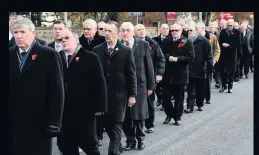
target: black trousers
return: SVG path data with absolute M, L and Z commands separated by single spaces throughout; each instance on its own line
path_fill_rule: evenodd
M 196 99 L 196 103 L 197 107 L 203 107 L 204 103 L 202 102 L 204 102 L 205 94 L 205 87 L 206 79 L 200 78 L 189 78 L 188 88 L 187 93 L 188 94 L 187 99 L 187 109 L 195 107 L 194 106 L 194 103 Z
M 228 73 L 223 70 L 225 69 L 221 69 L 220 73 L 222 86 L 224 88 L 232 89 L 233 88 L 234 74 L 235 73 Z
M 110 139 L 108 151 L 108 155 L 117 155 L 122 148 L 121 140 L 122 138 L 122 123 L 114 123 L 107 121 L 106 128 L 107 133 Z
M 103 138 L 104 122 L 105 124 L 104 120 L 105 116 L 103 115 L 99 115 L 101 116 L 96 116 L 97 123 L 96 121 L 97 126 L 96 124 L 97 134 L 98 140 L 102 140 Z
M 168 84 L 168 85 L 164 87 L 163 95 L 164 109 L 167 116 L 168 117 L 172 118 L 175 120 L 181 120 L 181 117 L 183 113 L 184 99 L 184 97 L 185 85 L 181 84 Z M 173 104 L 171 98 L 173 95 L 175 100 L 174 106 Z
M 69 127 L 63 128 L 61 135 L 60 140 L 62 140 L 62 146 L 63 144 L 62 150 L 62 154 L 65 155 L 80 155 L 78 147 L 79 147 L 88 155 L 100 155 L 97 138 L 96 129 L 96 119 L 95 119 L 90 122 L 86 122 L 87 124 L 87 128 L 86 126 L 84 127 L 83 128 L 78 125 L 75 125 L 71 124 L 71 127 Z
M 240 76 L 243 76 L 245 74 L 246 76 L 249 72 L 249 69 L 250 55 L 245 55 L 241 56 L 241 62 L 239 67 L 240 69 L 239 68 L 240 72 Z
M 129 144 L 136 144 L 138 142 L 144 141 L 145 137 L 145 134 L 143 130 L 144 124 L 144 120 L 132 120 L 131 118 L 130 107 L 127 107 L 126 111 L 125 120 L 124 120 L 122 128 L 125 134 L 126 138 L 126 143 Z M 137 141 L 136 140 L 137 138 Z
M 158 100 L 161 101 L 162 101 L 162 94 L 163 92 L 161 83 L 157 83 L 156 85 L 156 89 L 155 92 Z
M 155 111 L 154 100 L 155 102 L 155 93 L 152 93 L 149 97 L 148 95 L 147 102 L 148 104 L 149 118 L 145 120 L 145 126 L 147 129 L 152 128 L 154 127 Z
M 250 70 L 254 69 L 254 55 L 251 54 L 249 58 L 249 60 L 250 62 L 249 61 Z
M 216 83 L 216 84 L 220 84 L 220 76 L 219 65 L 217 61 L 214 66 L 214 70 L 213 77 Z
M 236 67 L 236 71 L 234 75 L 234 79 L 237 80 L 235 79 L 239 79 L 240 75 L 240 69 L 239 65 L 240 67 L 241 55 L 237 54 L 237 60 Z
M 205 97 L 206 101 L 210 101 L 211 97 L 211 88 L 212 74 L 207 74 L 206 76 L 205 91 Z

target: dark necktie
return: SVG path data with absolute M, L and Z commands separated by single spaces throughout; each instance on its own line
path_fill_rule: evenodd
M 109 48 L 108 51 L 108 52 L 110 56 L 113 52 L 113 48 Z
M 25 57 L 27 53 L 25 51 L 21 53 L 21 60 L 22 62 Z
M 69 65 L 71 57 L 73 56 L 71 55 L 67 55 L 67 67 Z
M 130 43 L 127 41 L 125 42 L 126 46 L 130 47 Z

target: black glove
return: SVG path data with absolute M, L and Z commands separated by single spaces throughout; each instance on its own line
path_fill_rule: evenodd
M 49 137 L 54 138 L 52 137 L 57 137 L 59 135 L 60 131 L 60 127 L 53 125 L 49 125 L 46 130 L 47 133 Z

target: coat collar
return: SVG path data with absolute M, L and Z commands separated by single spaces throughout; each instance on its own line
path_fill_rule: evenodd
M 108 46 L 106 41 L 104 42 L 102 46 L 103 50 L 107 56 L 110 56 L 110 58 L 117 54 L 119 51 L 122 45 L 121 41 L 117 40 L 117 42 L 114 48 L 114 50 L 111 55 L 109 54 L 108 50 Z
M 27 54 L 25 58 L 24 57 L 24 61 L 20 64 L 20 73 L 21 75 L 25 73 L 36 60 L 37 62 L 37 58 L 39 47 L 41 47 L 41 45 L 36 41 L 34 41 L 32 45 L 31 44 L 31 48 L 27 51 Z M 19 52 L 19 49 L 17 45 L 16 48 L 16 52 Z

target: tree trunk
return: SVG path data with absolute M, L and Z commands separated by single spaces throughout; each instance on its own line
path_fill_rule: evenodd
M 165 12 L 165 23 L 168 24 L 167 16 L 167 12 Z

